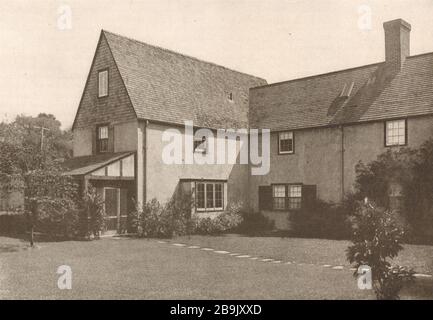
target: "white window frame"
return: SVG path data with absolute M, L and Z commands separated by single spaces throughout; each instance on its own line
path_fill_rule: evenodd
M 283 132 L 279 132 L 278 135 L 278 153 L 281 154 L 293 154 L 294 152 L 294 132 L 292 131 L 285 131 Z M 287 140 L 292 141 L 291 146 L 291 150 L 283 151 L 281 149 L 281 143 L 283 140 Z M 282 139 L 282 137 L 286 137 L 288 138 Z
M 98 72 L 98 97 L 100 98 L 108 96 L 109 75 L 109 74 L 108 70 L 102 70 Z
M 196 182 L 195 186 L 196 198 L 196 209 L 198 212 L 215 211 L 223 211 L 224 207 L 224 191 L 225 183 L 223 182 L 211 182 L 205 181 L 207 182 Z M 204 207 L 198 207 L 198 185 L 200 185 L 201 184 L 205 185 L 204 186 Z M 213 206 L 211 207 L 207 207 L 207 185 L 213 185 Z M 221 185 L 221 207 L 215 207 L 216 201 L 215 202 L 216 197 L 216 185 Z
M 399 146 L 403 146 L 407 145 L 407 119 L 399 119 L 397 120 L 391 120 L 385 122 L 385 147 Z
M 272 186 L 272 209 L 276 211 L 283 211 L 298 210 L 302 209 L 302 184 L 276 184 Z M 300 206 L 296 208 L 290 208 L 290 199 L 300 199 Z M 277 208 L 275 205 L 275 199 L 284 199 L 284 208 Z M 277 196 L 276 189 L 280 187 L 280 192 Z M 281 193 L 281 188 L 284 188 L 284 194 Z

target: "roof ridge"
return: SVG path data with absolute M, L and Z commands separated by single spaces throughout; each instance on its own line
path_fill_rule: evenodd
M 198 58 L 169 49 L 156 45 L 150 44 L 133 38 L 125 36 L 106 30 L 102 29 L 101 31 L 102 33 L 106 33 L 119 37 L 138 43 L 139 45 L 143 45 L 152 47 L 166 52 L 184 57 L 202 63 L 214 66 L 228 71 L 237 73 L 254 78 L 260 80 L 267 82 L 267 80 L 263 78 L 255 76 L 251 74 L 244 72 L 236 70 L 220 65 L 213 62 L 206 61 Z
M 286 84 L 288 83 L 306 80 L 330 75 L 335 74 L 352 71 L 355 70 L 360 69 L 367 68 L 380 65 L 386 62 L 377 62 L 379 63 L 374 63 L 366 65 L 354 67 L 333 71 L 328 72 L 320 74 L 312 75 L 309 76 L 282 81 L 260 86 L 255 87 L 251 88 L 251 90 L 258 89 Z

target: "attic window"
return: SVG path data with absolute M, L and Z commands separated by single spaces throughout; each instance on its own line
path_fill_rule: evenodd
M 98 97 L 104 97 L 108 96 L 108 70 L 103 70 L 98 72 Z
M 229 93 L 228 93 L 227 97 L 229 101 L 233 101 L 234 100 L 233 93 L 231 92 Z
M 354 87 L 354 82 L 351 82 L 350 85 L 347 85 L 347 83 L 345 83 L 343 88 L 340 94 L 340 97 L 346 98 L 350 97 L 351 94 Z

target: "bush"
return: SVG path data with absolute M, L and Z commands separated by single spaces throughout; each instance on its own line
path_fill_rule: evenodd
M 142 208 L 137 207 L 135 212 L 131 213 L 133 225 L 137 228 L 139 236 L 146 237 L 169 238 L 178 235 L 184 235 L 189 233 L 189 223 L 191 212 L 191 201 L 190 197 L 182 197 L 177 199 L 175 198 L 163 205 L 156 199 L 153 199 Z
M 13 212 L 14 213 L 0 214 L 0 232 L 1 234 L 12 235 L 24 234 L 26 232 L 27 228 L 27 220 L 25 215 L 21 213 L 17 213 Z
M 249 235 L 262 235 L 267 233 L 273 230 L 275 226 L 274 222 L 263 215 L 259 212 L 252 213 L 243 213 L 243 221 L 237 229 L 238 232 Z
M 357 211 L 351 220 L 352 224 L 352 240 L 353 244 L 347 250 L 347 258 L 351 264 L 354 263 L 357 270 L 362 265 L 370 266 L 372 273 L 372 285 L 378 299 L 399 299 L 398 295 L 403 286 L 414 281 L 414 271 L 397 265 L 393 267 L 388 260 L 396 257 L 402 248 L 401 244 L 405 235 L 405 231 L 396 218 L 392 211 L 378 208 L 369 203 L 363 204 L 360 203 Z M 358 276 L 356 270 L 354 276 Z
M 348 219 L 349 212 L 347 207 L 351 204 L 348 199 L 343 206 L 325 202 L 317 199 L 314 203 L 310 203 L 307 208 L 297 211 L 293 211 L 289 218 L 293 225 L 293 233 L 302 237 L 311 237 L 331 239 L 348 239 L 350 236 L 350 225 Z
M 105 221 L 104 202 L 100 195 L 97 192 L 96 188 L 89 184 L 86 192 L 83 197 L 82 202 L 82 210 L 83 214 L 81 218 L 80 234 L 89 236 L 92 232 L 95 238 L 99 238 L 100 233 L 105 227 Z
M 241 202 L 229 204 L 227 210 L 223 212 L 214 218 L 206 217 L 208 218 L 202 218 L 197 214 L 194 215 L 192 220 L 193 228 L 192 232 L 198 234 L 208 234 L 212 235 L 219 234 L 229 231 L 234 230 L 240 226 L 243 221 L 243 218 L 241 212 L 243 206 Z

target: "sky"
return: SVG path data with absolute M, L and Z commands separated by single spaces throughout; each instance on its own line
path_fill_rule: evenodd
M 384 61 L 384 45 L 383 22 L 401 17 L 412 25 L 411 40 L 411 55 L 433 52 L 433 0 L 213 0 L 29 0 L 0 0 L 0 120 L 12 120 L 17 114 L 36 115 L 41 112 L 52 113 L 61 121 L 64 128 L 71 127 L 91 64 L 101 29 L 110 31 L 151 44 L 156 45 L 263 78 L 272 83 Z

